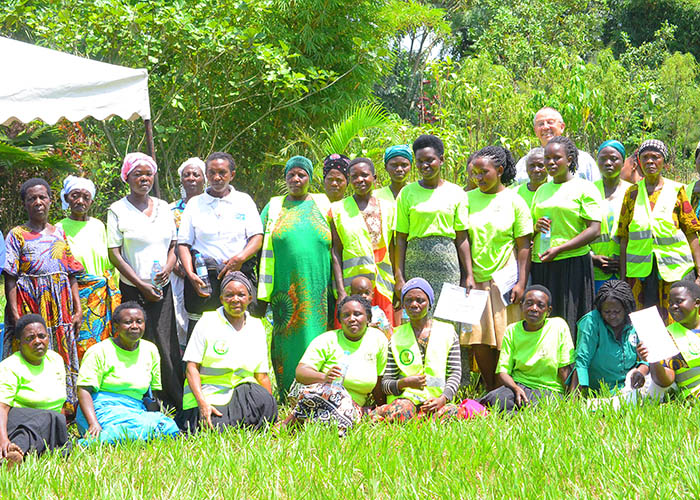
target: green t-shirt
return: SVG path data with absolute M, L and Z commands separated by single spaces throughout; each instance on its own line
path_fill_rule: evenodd
M 532 204 L 532 216 L 535 224 L 540 217 L 548 216 L 551 221 L 551 247 L 562 245 L 575 237 L 587 228 L 587 221 L 595 221 L 600 222 L 602 218 L 602 199 L 598 190 L 592 182 L 577 177 L 559 184 L 548 182 L 542 185 L 535 194 Z M 579 248 L 559 253 L 554 260 L 560 260 L 584 255 L 590 252 L 590 245 L 585 245 Z M 532 257 L 532 262 L 540 262 L 539 255 L 542 251 L 540 245 L 541 232 L 535 233 Z
M 516 239 L 533 233 L 533 224 L 529 208 L 523 199 L 509 189 L 505 189 L 495 194 L 486 194 L 476 189 L 467 192 L 469 220 L 475 223 L 469 224 L 468 230 L 470 241 L 474 278 L 476 282 L 485 282 L 490 280 L 493 273 L 503 268 L 512 257 Z
M 442 236 L 454 239 L 457 231 L 463 231 L 467 229 L 468 221 L 467 198 L 466 194 L 462 188 L 455 184 L 446 181 L 435 189 L 425 189 L 417 182 L 409 184 L 402 189 L 397 199 L 397 214 L 396 231 L 408 234 L 409 241 L 415 238 L 431 236 Z
M 534 198 L 536 191 L 530 191 L 528 187 L 528 183 L 527 181 L 514 187 L 515 192 L 521 196 L 530 209 L 532 206 L 532 202 Z
M 384 186 L 384 187 L 377 189 L 373 191 L 373 195 L 378 199 L 382 199 L 396 204 L 396 197 L 395 199 L 393 193 L 391 190 L 390 186 Z
M 20 352 L 16 352 L 0 363 L 0 402 L 12 407 L 51 410 L 60 412 L 66 399 L 66 376 L 64 362 L 60 355 L 48 349 L 40 365 L 33 365 L 27 362 Z
M 154 390 L 161 390 L 160 357 L 156 346 L 151 342 L 141 339 L 135 351 L 127 351 L 117 346 L 112 338 L 91 346 L 86 352 L 79 370 L 77 386 L 91 387 L 97 392 L 101 391 L 117 393 L 141 400 L 150 386 Z
M 105 271 L 114 267 L 109 260 L 107 252 L 107 242 L 105 225 L 99 220 L 91 217 L 86 221 L 76 221 L 69 218 L 64 218 L 56 225 L 62 228 L 65 233 L 68 244 L 75 258 L 82 263 L 87 273 L 97 276 L 103 276 Z
M 386 366 L 388 354 L 388 342 L 385 335 L 380 331 L 369 326 L 364 336 L 358 341 L 353 342 L 347 339 L 341 330 L 334 330 L 328 331 L 315 338 L 307 348 L 300 362 L 313 367 L 320 372 L 327 373 L 333 366 L 345 364 L 345 351 L 349 352 L 348 368 L 343 383 L 353 400 L 359 405 L 364 405 L 368 396 L 376 385 L 378 377 L 382 376 Z
M 508 326 L 504 335 L 496 373 L 508 373 L 515 381 L 533 389 L 547 389 L 556 393 L 563 393 L 565 389 L 558 376 L 558 370 L 574 362 L 575 352 L 568 325 L 562 318 L 554 317 L 546 320 L 542 329 L 532 332 L 524 330 L 524 321 L 519 321 Z

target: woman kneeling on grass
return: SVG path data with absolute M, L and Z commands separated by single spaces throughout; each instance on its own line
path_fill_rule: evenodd
M 521 305 L 524 320 L 510 325 L 506 330 L 496 372 L 502 386 L 490 392 L 480 400 L 482 404 L 507 411 L 514 411 L 530 403 L 551 395 L 563 395 L 565 391 L 565 383 L 570 373 L 570 364 L 574 362 L 575 353 L 567 323 L 561 318 L 550 318 L 552 297 L 548 289 L 540 285 L 533 285 L 526 289 Z
M 274 423 L 277 418 L 277 405 L 271 394 L 266 333 L 261 320 L 250 316 L 246 309 L 252 300 L 253 285 L 240 270 L 225 275 L 221 282 L 220 306 L 216 311 L 205 312 L 194 328 L 183 358 L 187 363 L 186 373 L 187 381 L 184 390 L 183 411 L 178 423 L 181 429 L 194 431 L 200 426 L 216 427 L 220 431 L 227 426 L 242 426 L 259 428 L 269 422 Z
M 68 440 L 65 416 L 60 413 L 66 398 L 66 387 L 64 362 L 60 355 L 48 348 L 49 336 L 44 319 L 38 314 L 27 314 L 17 321 L 14 329 L 19 341 L 19 350 L 0 363 L 0 463 L 5 460 L 11 464 L 19 464 L 28 452 L 33 451 L 40 455 L 44 451 L 63 447 Z M 65 452 L 69 452 L 69 447 L 65 447 Z
M 429 313 L 434 299 L 433 289 L 427 281 L 421 278 L 414 278 L 406 282 L 402 290 L 402 305 L 410 320 L 396 329 L 391 339 L 386 372 L 382 379 L 382 389 L 388 396 L 389 404 L 382 406 L 371 412 L 370 416 L 373 421 L 405 421 L 415 417 L 436 416 L 441 418 L 459 416 L 458 406 L 447 403 L 455 397 L 461 378 L 461 363 L 459 339 L 452 324 L 442 322 L 431 317 Z
M 385 402 L 380 386 L 381 378 L 386 366 L 388 345 L 385 335 L 380 331 L 367 325 L 371 316 L 371 304 L 366 298 L 351 294 L 338 303 L 338 315 L 342 329 L 325 332 L 311 342 L 296 369 L 296 381 L 304 386 L 300 391 L 296 406 L 283 425 L 310 420 L 336 422 L 341 434 L 358 422 L 363 412 L 362 407 L 367 404 L 368 396 L 372 394 L 376 404 Z
M 114 337 L 92 346 L 85 354 L 78 376 L 78 396 L 80 407 L 76 419 L 79 429 L 89 442 L 115 443 L 124 440 L 146 439 L 179 434 L 175 421 L 156 411 L 148 412 L 143 400 L 148 391 L 161 389 L 160 357 L 156 346 L 143 338 L 146 322 L 145 310 L 136 302 L 128 301 L 120 305 L 113 314 Z

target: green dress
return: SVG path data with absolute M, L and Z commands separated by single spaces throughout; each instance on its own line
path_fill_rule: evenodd
M 278 219 L 272 231 L 272 240 L 275 262 L 273 291 L 270 302 L 273 318 L 273 328 L 271 348 L 271 356 L 280 395 L 284 400 L 295 378 L 295 370 L 306 349 L 312 340 L 327 330 L 332 309 L 331 266 L 331 233 L 327 221 L 313 200 L 297 201 L 285 199 Z M 269 204 L 261 212 L 263 227 L 267 224 Z

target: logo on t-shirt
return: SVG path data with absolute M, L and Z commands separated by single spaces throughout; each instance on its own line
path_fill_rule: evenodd
M 404 365 L 411 365 L 414 360 L 414 356 L 413 352 L 409 349 L 403 349 L 399 354 L 399 361 Z
M 220 355 L 223 355 L 227 353 L 229 349 L 228 343 L 224 340 L 218 340 L 213 344 L 212 348 L 214 352 Z

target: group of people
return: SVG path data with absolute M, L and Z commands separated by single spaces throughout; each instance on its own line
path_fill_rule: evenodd
M 68 216 L 53 226 L 48 219 L 53 193 L 46 180 L 35 178 L 24 183 L 19 194 L 28 216 L 27 223 L 10 230 L 5 241 L 6 326 L 0 375 L 0 453 L 8 462 L 19 463 L 28 451 L 67 447 L 66 421 L 75 420 L 86 445 L 191 433 L 203 427 L 299 425 L 310 420 L 332 421 L 343 433 L 364 417 L 375 422 L 401 422 L 416 418 L 466 418 L 496 408 L 511 412 L 540 398 L 561 396 L 568 390 L 666 388 L 675 383 L 683 395 L 700 391 L 700 361 L 695 361 L 700 302 L 700 248 L 698 244 L 700 183 L 686 187 L 663 176 L 669 152 L 660 140 L 645 140 L 629 158 L 619 140 L 604 141 L 594 159 L 563 135 L 565 125 L 558 111 L 545 107 L 534 116 L 534 131 L 541 143 L 519 162 L 502 146 L 487 146 L 468 157 L 466 189 L 442 178 L 445 148 L 438 136 L 421 134 L 412 144 L 387 147 L 383 162 L 391 184 L 377 189 L 374 161 L 331 153 L 323 162 L 324 193 L 310 193 L 315 168 L 308 158 L 294 155 L 284 166 L 286 194 L 271 198 L 260 213 L 252 197 L 233 188 L 237 165 L 229 153 L 214 152 L 205 161 L 191 157 L 178 168 L 183 197 L 171 204 L 150 195 L 158 167 L 151 156 L 129 152 L 120 171 L 130 193 L 110 206 L 106 225 L 88 214 L 96 193 L 90 179 L 68 176 L 59 195 Z M 637 338 L 629 316 L 634 310 L 656 305 L 682 354 L 662 363 L 647 363 L 648 350 Z M 454 323 L 433 316 L 444 283 L 487 292 L 486 307 L 477 325 Z M 487 394 L 478 401 L 456 401 L 470 352 Z M 511 268 L 517 278 L 511 289 L 501 290 L 493 275 Z M 279 400 L 290 405 L 289 415 L 280 420 L 269 373 L 273 369 Z M 273 328 L 269 347 L 263 318 L 267 313 Z M 415 164 L 419 181 L 407 182 Z M 158 410 L 173 409 L 174 420 Z

